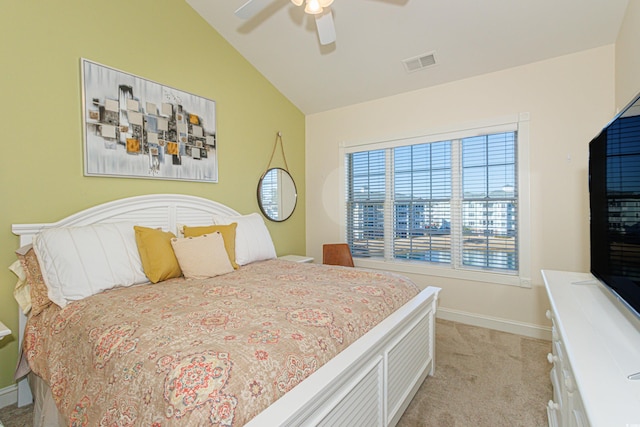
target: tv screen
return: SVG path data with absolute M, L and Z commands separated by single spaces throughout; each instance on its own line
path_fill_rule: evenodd
M 591 220 L 590 225 L 591 245 L 590 249 L 591 273 L 620 298 L 632 311 L 636 316 L 640 317 L 640 100 L 636 99 L 605 127 L 601 133 L 589 143 L 589 183 Z

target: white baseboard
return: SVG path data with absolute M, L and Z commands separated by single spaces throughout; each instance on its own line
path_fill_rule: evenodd
M 481 327 L 540 339 L 551 340 L 551 328 L 542 326 L 487 316 L 484 316 L 472 313 L 459 311 L 442 307 L 438 307 L 436 317 L 444 320 L 448 320 Z
M 17 403 L 18 389 L 16 384 L 0 389 L 0 409 Z

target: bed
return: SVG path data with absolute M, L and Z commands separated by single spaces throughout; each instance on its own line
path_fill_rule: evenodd
M 20 338 L 36 397 L 36 426 L 64 424 L 85 425 L 284 425 L 356 425 L 379 426 L 395 425 L 426 376 L 434 372 L 435 313 L 439 288 L 431 287 L 421 290 L 405 278 L 394 274 L 342 267 L 295 263 L 274 258 L 274 250 L 250 241 L 241 243 L 240 238 L 248 238 L 245 225 L 236 235 L 236 253 L 262 249 L 262 254 L 235 259 L 240 265 L 216 276 L 193 276 L 189 266 L 189 277 L 162 278 L 153 284 L 140 280 L 127 286 L 109 287 L 90 294 L 47 306 L 35 315 L 20 315 Z M 20 237 L 21 249 L 33 243 L 40 246 L 53 231 L 104 225 L 109 229 L 127 224 L 177 235 L 173 245 L 188 241 L 180 236 L 182 230 L 211 224 L 213 218 L 240 219 L 245 217 L 225 205 L 198 197 L 160 193 L 117 200 L 82 211 L 57 222 L 45 224 L 15 224 L 11 230 Z M 32 401 L 30 385 L 24 377 L 18 384 L 18 403 L 20 407 Z M 251 228 L 249 238 L 264 231 Z

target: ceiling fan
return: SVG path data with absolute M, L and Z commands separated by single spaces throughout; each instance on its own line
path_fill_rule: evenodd
M 307 14 L 314 15 L 320 44 L 327 45 L 336 42 L 336 35 L 332 12 L 329 6 L 333 3 L 333 0 L 291 0 L 296 6 L 300 6 L 305 2 L 305 8 L 304 10 Z M 272 0 L 249 0 L 233 13 L 239 18 L 244 19 L 249 19 L 264 9 Z

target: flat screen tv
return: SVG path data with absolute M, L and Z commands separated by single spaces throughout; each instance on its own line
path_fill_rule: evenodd
M 615 294 L 634 314 L 640 318 L 640 95 L 624 109 L 590 142 L 589 149 L 590 236 L 590 251 L 591 273 Z

